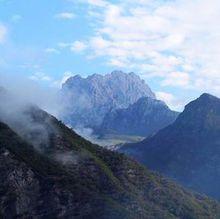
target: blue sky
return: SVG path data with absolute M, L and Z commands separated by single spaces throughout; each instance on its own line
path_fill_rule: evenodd
M 79 7 L 68 1 L 53 1 L 53 5 L 51 5 L 51 1 L 22 0 L 16 1 L 10 0 L 8 1 L 2 1 L 0 7 L 0 21 L 7 27 L 8 37 L 3 49 L 3 56 L 9 65 L 5 66 L 7 71 L 14 71 L 18 74 L 33 74 L 38 71 L 58 79 L 62 76 L 65 71 L 71 71 L 86 74 L 91 73 L 98 69 L 94 61 L 88 61 L 83 56 L 64 49 L 62 53 L 50 52 L 50 48 L 57 47 L 57 44 L 62 43 L 70 43 L 83 38 L 92 32 L 85 16 L 79 15 L 87 12 L 81 7 Z M 57 14 L 66 12 L 75 14 L 73 19 L 57 18 Z
M 220 4 L 218 0 L 168 0 L 164 1 L 142 0 L 137 1 L 127 0 L 52 0 L 0 0 L 0 74 L 9 74 L 28 78 L 44 85 L 58 87 L 65 78 L 71 75 L 80 74 L 84 76 L 94 73 L 107 73 L 117 69 L 129 72 L 134 71 L 147 82 L 160 99 L 165 100 L 173 109 L 181 109 L 186 102 L 198 96 L 203 92 L 209 92 L 220 96 L 220 69 L 219 65 L 220 55 L 220 33 L 219 16 Z

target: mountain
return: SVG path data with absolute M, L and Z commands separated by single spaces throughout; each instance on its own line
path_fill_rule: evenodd
M 65 122 L 69 124 L 73 127 L 81 126 L 86 127 L 92 127 L 100 125 L 106 113 L 113 109 L 125 108 L 137 101 L 141 97 L 148 97 L 155 98 L 155 96 L 148 86 L 140 77 L 133 73 L 128 74 L 120 71 L 114 71 L 110 74 L 103 75 L 95 74 L 83 79 L 81 76 L 77 75 L 68 79 L 63 85 L 61 92 L 62 105 L 65 106 L 61 115 Z
M 159 100 L 154 99 L 147 97 L 142 97 L 136 102 L 125 109 L 116 109 L 106 114 L 100 129 L 100 132 L 105 133 L 115 133 L 128 135 L 147 136 L 152 134 L 174 122 L 178 115 L 178 113 L 170 110 L 167 105 L 163 102 Z
M 26 104 L 23 108 L 23 111 L 19 105 L 19 110 L 15 109 L 15 113 L 10 113 L 13 117 L 17 114 L 17 118 L 15 122 L 6 118 L 5 120 L 10 122 L 9 126 L 1 122 L 0 123 L 0 218 L 94 218 L 107 219 L 113 218 L 117 219 L 152 218 L 160 219 L 183 218 L 191 219 L 196 218 L 219 218 L 220 214 L 220 204 L 208 198 L 188 191 L 155 173 L 153 173 L 132 160 L 121 154 L 104 149 L 85 140 L 52 116 L 45 112 L 35 106 Z M 1 113 L 3 113 L 5 101 L 0 100 Z M 30 130 L 26 127 L 32 127 Z M 21 122 L 25 117 L 25 121 Z
M 188 104 L 185 108 L 184 112 L 180 114 L 174 123 L 167 127 L 161 130 L 155 135 L 146 139 L 140 143 L 125 145 L 119 151 L 126 153 L 150 168 L 174 179 L 181 184 L 197 191 L 211 196 L 220 199 L 219 180 L 220 182 L 220 110 L 220 99 L 209 94 L 203 94 L 197 99 Z

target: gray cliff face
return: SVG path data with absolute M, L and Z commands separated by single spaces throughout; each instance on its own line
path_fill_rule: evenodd
M 63 117 L 66 122 L 71 124 L 74 127 L 79 125 L 92 127 L 100 125 L 105 115 L 109 110 L 121 108 L 125 108 L 132 104 L 142 97 L 150 97 L 154 99 L 155 97 L 154 93 L 150 89 L 147 84 L 136 75 L 132 73 L 127 74 L 120 71 L 115 71 L 109 74 L 103 76 L 101 75 L 95 74 L 86 78 L 82 78 L 78 75 L 70 78 L 67 81 L 63 86 L 61 93 L 64 109 Z
M 103 122 L 100 129 L 104 134 L 108 133 L 117 133 L 122 134 L 135 135 L 146 136 L 154 133 L 170 124 L 174 122 L 177 117 L 179 113 L 176 112 L 169 109 L 167 105 L 162 101 L 146 97 L 142 97 L 136 102 L 125 109 L 121 109 L 113 110 L 107 114 L 104 118 Z

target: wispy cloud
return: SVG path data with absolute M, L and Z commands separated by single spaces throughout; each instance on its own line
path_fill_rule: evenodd
M 54 48 L 46 48 L 45 51 L 47 53 L 59 54 L 60 53 L 58 49 Z
M 70 50 L 76 52 L 80 52 L 84 51 L 87 47 L 86 43 L 85 43 L 81 41 L 76 41 L 70 45 Z
M 101 7 L 109 5 L 108 4 L 108 2 L 104 0 L 87 0 L 87 3 L 92 5 L 95 6 Z
M 32 74 L 29 78 L 29 79 L 33 81 L 42 83 L 43 82 L 47 83 L 49 86 L 50 87 L 56 88 L 58 89 L 62 87 L 63 83 L 65 83 L 67 79 L 75 75 L 75 74 L 70 71 L 68 71 L 64 72 L 62 77 L 58 79 L 56 79 L 43 72 L 39 71 L 40 72 L 36 72 Z
M 4 43 L 6 39 L 7 33 L 8 32 L 6 26 L 0 23 L 0 44 L 3 44 Z
M 158 1 L 146 0 L 136 1 L 126 0 L 115 3 L 100 0 L 87 0 L 86 3 L 94 7 L 89 7 L 91 21 L 94 27 L 94 34 L 88 37 L 85 43 L 87 44 L 87 55 L 94 58 L 99 57 L 104 57 L 108 65 L 123 67 L 140 71 L 147 77 L 160 77 L 162 86 L 187 88 L 202 91 L 208 91 L 220 95 L 220 89 L 218 85 L 220 84 L 220 67 L 219 63 L 220 57 L 220 28 L 219 24 L 220 16 L 220 2 L 216 0 L 176 1 Z
M 57 14 L 56 13 L 55 18 L 67 20 L 71 20 L 75 18 L 75 14 L 71 12 L 62 12 Z
M 64 72 L 62 79 L 58 82 L 60 87 L 64 84 L 67 80 L 68 79 L 73 76 L 76 74 L 74 74 L 70 71 L 65 71 L 67 72 Z
M 36 81 L 44 81 L 51 82 L 53 79 L 49 76 L 42 72 L 37 72 L 30 76 L 30 79 Z
M 178 111 L 182 111 L 183 110 L 183 106 L 186 104 L 186 100 L 184 100 L 177 98 L 172 94 L 167 92 L 158 91 L 157 93 L 156 91 L 156 97 L 160 100 L 164 101 L 167 104 L 174 110 Z
M 81 52 L 87 49 L 87 43 L 82 41 L 76 40 L 78 41 L 76 41 L 69 43 L 62 42 L 58 43 L 57 47 L 58 46 L 61 49 L 66 49 L 66 48 L 73 52 Z
M 169 73 L 167 77 L 163 80 L 161 84 L 163 85 L 161 86 L 166 86 L 181 87 L 186 89 L 189 88 L 190 82 L 190 77 L 188 73 L 182 72 L 172 72 L 170 73 Z

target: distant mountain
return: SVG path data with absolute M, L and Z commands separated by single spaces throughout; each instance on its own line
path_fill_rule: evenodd
M 188 187 L 216 198 L 220 199 L 220 191 L 219 187 L 220 177 L 220 99 L 208 94 L 203 94 L 197 99 L 186 106 L 184 112 L 180 114 L 174 123 L 158 132 L 157 134 L 139 143 L 126 145 L 119 150 L 133 157 L 150 168 L 172 178 Z
M 100 128 L 100 132 L 105 133 L 114 133 L 130 135 L 145 136 L 151 135 L 161 129 L 174 122 L 177 117 L 179 113 L 170 110 L 167 105 L 163 102 L 159 100 L 154 99 L 147 97 L 142 97 L 136 102 L 125 109 L 117 109 L 110 111 L 112 112 L 107 113 Z
M 144 97 L 150 97 L 154 99 L 155 95 L 144 81 L 140 79 L 140 77 L 133 73 L 126 73 L 119 71 L 115 71 L 110 74 L 103 75 L 95 74 L 83 79 L 81 76 L 77 75 L 68 79 L 63 85 L 61 92 L 62 104 L 64 107 L 61 117 L 62 116 L 65 122 L 69 124 L 73 127 L 79 126 L 90 127 L 98 126 L 101 124 L 104 117 L 106 113 L 113 109 L 123 108 L 127 108 L 131 104 L 135 103 L 139 98 Z
M 220 215 L 220 205 L 216 202 L 206 197 L 192 193 L 146 169 L 134 161 L 120 154 L 106 150 L 83 139 L 52 116 L 34 106 L 25 105 L 23 111 L 19 105 L 19 112 L 16 108 L 13 114 L 11 110 L 12 119 L 16 115 L 15 125 L 11 120 L 4 120 L 10 122 L 9 127 L 0 121 L 0 218 L 76 218 L 125 219 L 144 218 L 151 219 L 192 218 L 217 219 Z M 5 102 L 0 99 L 0 103 L 1 113 L 3 113 Z M 23 125 L 30 128 L 24 128 L 22 129 Z M 21 130 L 16 128 L 21 126 Z M 7 105 L 13 105 L 13 102 Z

